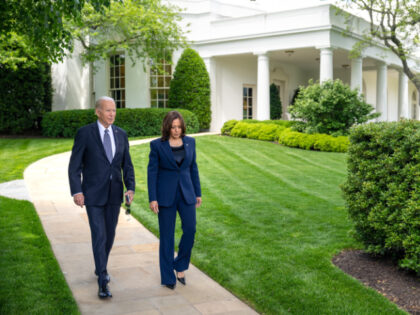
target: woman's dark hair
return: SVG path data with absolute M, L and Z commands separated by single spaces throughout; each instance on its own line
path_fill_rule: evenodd
M 166 115 L 163 120 L 161 131 L 162 132 L 161 141 L 165 141 L 169 139 L 173 121 L 176 119 L 179 119 L 181 126 L 182 132 L 181 137 L 184 137 L 186 129 L 184 120 L 181 114 L 177 111 L 171 111 L 166 114 Z

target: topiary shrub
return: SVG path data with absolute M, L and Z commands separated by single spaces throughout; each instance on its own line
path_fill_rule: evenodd
M 221 130 L 221 134 L 226 135 L 230 135 L 231 131 L 239 121 L 237 120 L 230 120 L 225 122 Z
M 270 119 L 272 120 L 281 119 L 282 113 L 282 106 L 279 94 L 279 88 L 273 82 L 270 86 Z
M 347 135 L 350 127 L 356 124 L 360 124 L 379 116 L 379 113 L 371 113 L 374 109 L 371 105 L 367 104 L 357 90 L 351 90 L 349 86 L 338 80 L 332 81 L 326 81 L 321 84 L 315 83 L 310 79 L 308 87 L 301 87 L 293 105 L 289 107 L 289 111 L 293 119 L 301 120 L 295 125 L 294 129 L 308 133 L 320 133 L 334 135 Z
M 403 121 L 388 123 L 372 123 L 352 128 L 350 135 L 350 143 L 348 161 L 348 174 L 346 182 L 342 187 L 343 192 L 349 214 L 355 225 L 355 235 L 364 245 L 368 252 L 381 255 L 389 255 L 395 258 L 400 266 L 414 271 L 420 274 L 420 121 Z
M 117 109 L 117 113 L 115 121 L 115 125 L 124 129 L 129 137 L 144 136 L 153 136 L 161 134 L 161 127 L 164 116 L 173 109 L 163 108 L 126 108 L 122 109 Z M 88 109 L 86 110 L 71 110 L 50 112 L 45 114 L 42 121 L 42 131 L 44 136 L 55 137 L 74 137 L 77 130 L 81 127 L 97 120 L 94 109 Z M 187 133 L 196 133 L 199 129 L 198 118 L 192 112 L 182 109 L 176 109 L 183 115 L 187 129 Z
M 8 134 L 20 134 L 30 130 L 39 130 L 42 116 L 46 111 L 51 111 L 52 97 L 51 74 L 50 65 L 42 63 L 31 63 L 31 66 L 26 66 L 22 64 L 16 69 L 4 64 L 0 64 L 0 89 L 2 93 L 0 100 L 0 132 Z
M 209 129 L 211 120 L 210 84 L 209 75 L 203 60 L 195 50 L 189 48 L 185 49 L 179 60 L 175 69 L 173 78 L 171 81 L 170 86 L 168 106 L 172 108 L 183 108 L 192 111 L 198 118 L 200 129 Z

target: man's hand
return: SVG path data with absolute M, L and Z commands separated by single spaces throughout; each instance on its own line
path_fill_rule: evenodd
M 83 208 L 84 204 L 84 197 L 83 193 L 78 193 L 73 196 L 74 202 L 77 206 L 79 206 Z
M 157 201 L 151 201 L 150 204 L 150 209 L 156 214 L 160 213 L 159 212 L 158 203 Z
M 133 200 L 134 195 L 134 191 L 130 190 L 128 190 L 125 194 L 126 197 L 128 194 L 129 198 L 129 203 L 126 204 L 130 205 L 131 205 L 131 204 Z
M 200 197 L 196 197 L 196 208 L 200 207 L 202 203 L 202 198 Z

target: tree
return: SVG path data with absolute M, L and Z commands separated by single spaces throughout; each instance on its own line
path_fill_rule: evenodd
M 190 110 L 197 116 L 200 125 L 200 129 L 207 129 L 210 127 L 211 115 L 210 88 L 210 84 L 209 75 L 203 60 L 195 50 L 189 48 L 184 50 L 176 66 L 173 78 L 170 83 L 169 102 L 169 107 L 174 108 L 182 108 Z
M 419 48 L 420 44 L 420 2 L 417 0 L 346 0 L 345 8 L 354 8 L 367 13 L 369 17 L 370 28 L 367 34 L 364 35 L 362 40 L 357 43 L 354 48 L 353 53 L 360 54 L 361 50 L 365 47 L 373 44 L 375 40 L 379 40 L 400 59 L 402 63 L 403 71 L 416 87 L 420 96 L 420 74 L 415 72 L 412 66 L 409 65 L 409 60 L 415 50 Z M 347 18 L 347 22 L 349 26 L 352 24 L 353 17 L 348 13 L 341 11 Z
M 279 95 L 279 88 L 273 82 L 270 86 L 270 119 L 281 119 L 282 113 L 282 106 L 281 101 Z
M 109 5 L 111 0 L 41 0 L 2 0 L 0 3 L 0 55 L 4 57 L 1 62 L 10 64 L 14 67 L 15 64 L 27 60 L 25 56 L 20 55 L 10 47 L 16 40 L 25 43 L 27 51 L 32 55 L 42 61 L 51 61 L 55 62 L 63 58 L 67 50 L 72 50 L 72 34 L 64 28 L 63 20 L 79 20 L 83 7 L 87 4 L 99 12 Z
M 72 35 L 76 39 L 82 43 L 84 50 L 81 54 L 82 59 L 85 63 L 106 58 L 111 54 L 123 50 L 128 54 L 134 64 L 137 58 L 144 62 L 147 57 L 158 61 L 170 52 L 186 46 L 186 41 L 181 28 L 177 22 L 181 19 L 178 8 L 169 4 L 162 4 L 161 0 L 125 0 L 124 2 L 112 1 L 110 7 L 98 12 L 91 4 L 86 4 L 82 11 L 81 19 L 69 20 L 66 24 L 66 28 Z
M 334 135 L 347 135 L 350 127 L 356 124 L 364 123 L 380 115 L 379 113 L 371 113 L 374 109 L 371 105 L 367 104 L 356 89 L 351 90 L 349 86 L 338 79 L 334 81 L 326 81 L 321 84 L 310 81 L 308 87 L 301 87 L 294 104 L 289 107 L 289 111 L 293 119 L 299 119 L 293 127 L 294 128 L 307 133 L 322 133 Z

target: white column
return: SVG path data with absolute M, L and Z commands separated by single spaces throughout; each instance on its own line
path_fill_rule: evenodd
M 357 89 L 359 92 L 359 94 L 362 94 L 363 81 L 362 80 L 362 72 L 363 74 L 362 66 L 363 62 L 362 57 L 358 57 L 351 60 L 351 89 Z
M 207 70 L 209 74 L 210 84 L 210 90 L 211 112 L 211 116 L 210 131 L 220 131 L 221 128 L 224 122 L 222 109 L 218 107 L 216 99 L 216 62 L 214 57 L 203 57 L 204 62 Z
M 409 118 L 410 116 L 410 104 L 408 94 L 408 78 L 402 70 L 400 70 L 399 73 L 399 86 L 398 93 L 399 97 L 398 106 L 399 111 L 398 114 L 398 119 L 403 118 Z
M 257 89 L 257 103 L 256 120 L 266 120 L 270 119 L 270 114 L 269 91 L 269 58 L 266 51 L 263 53 L 258 53 L 258 66 Z
M 387 95 L 387 66 L 386 64 L 382 62 L 378 62 L 377 67 L 377 84 L 376 103 L 376 107 L 377 111 L 381 113 L 381 116 L 377 118 L 380 121 L 387 121 L 388 115 L 387 110 L 388 112 Z
M 320 51 L 320 81 L 321 83 L 328 80 L 332 80 L 333 78 L 333 49 L 331 48 L 321 48 Z

